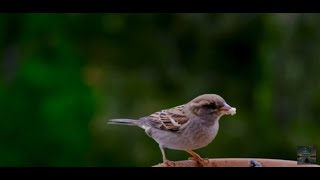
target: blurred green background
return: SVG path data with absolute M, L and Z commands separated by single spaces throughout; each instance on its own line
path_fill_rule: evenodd
M 0 21 L 0 114 L 0 166 L 140 166 L 152 166 L 162 161 L 161 153 L 156 142 L 144 134 L 142 129 L 125 126 L 106 125 L 106 120 L 112 118 L 138 118 L 162 109 L 182 104 L 201 94 L 216 93 L 224 97 L 229 104 L 237 108 L 237 115 L 221 117 L 219 134 L 208 147 L 195 151 L 202 156 L 211 158 L 246 157 L 275 158 L 297 160 L 296 147 L 300 145 L 311 145 L 320 146 L 320 69 L 320 14 L 314 14 L 127 14 L 38 14 L 0 14 Z M 166 150 L 169 160 L 179 160 L 186 159 L 190 156 L 184 151 Z

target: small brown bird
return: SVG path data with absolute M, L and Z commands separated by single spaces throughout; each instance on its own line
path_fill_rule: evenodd
M 130 119 L 111 119 L 109 124 L 117 124 L 137 126 L 145 130 L 146 134 L 158 143 L 163 157 L 163 163 L 165 163 L 169 166 L 175 166 L 174 162 L 167 160 L 164 149 L 167 148 L 177 150 L 183 150 L 194 156 L 188 159 L 197 161 L 202 166 L 206 163 L 208 163 L 208 159 L 203 159 L 196 153 L 193 150 L 199 149 L 207 146 L 217 135 L 219 127 L 219 120 L 221 116 L 230 114 L 233 115 L 236 113 L 236 109 L 228 105 L 223 98 L 215 94 L 205 94 L 195 98 L 186 104 L 156 112 L 148 116 L 139 118 L 138 120 Z

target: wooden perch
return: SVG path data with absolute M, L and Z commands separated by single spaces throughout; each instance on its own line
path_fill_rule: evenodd
M 209 159 L 209 163 L 204 167 L 320 167 L 319 165 L 313 164 L 298 164 L 297 161 L 288 160 L 276 159 L 272 159 L 252 158 L 218 158 L 216 159 Z M 199 163 L 198 165 L 195 161 L 189 160 L 186 160 L 182 161 L 175 161 L 175 167 L 199 167 Z M 154 166 L 152 167 L 169 167 L 165 164 L 162 163 Z

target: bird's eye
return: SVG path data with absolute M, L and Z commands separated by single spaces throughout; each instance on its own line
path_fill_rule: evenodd
M 204 109 L 205 108 L 209 110 L 213 110 L 216 109 L 216 105 L 214 104 L 206 104 L 208 105 L 204 105 Z

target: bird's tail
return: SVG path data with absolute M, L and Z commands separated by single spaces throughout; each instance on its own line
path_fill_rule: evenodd
M 112 124 L 125 125 L 135 126 L 139 126 L 139 120 L 129 119 L 112 119 L 110 120 L 109 120 L 108 124 Z

